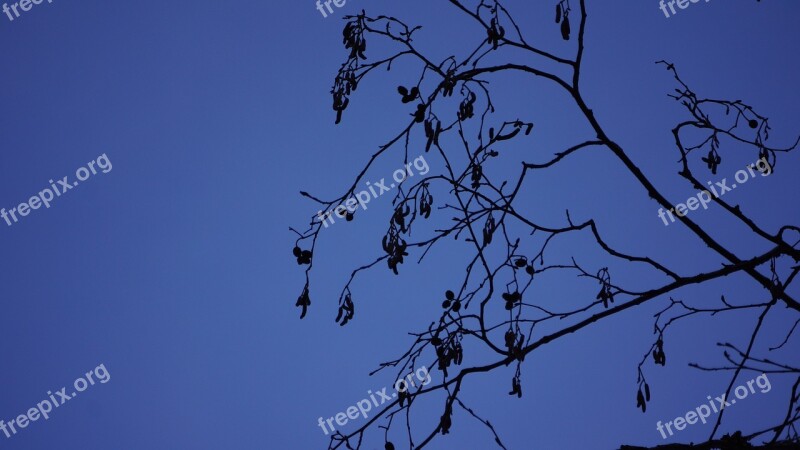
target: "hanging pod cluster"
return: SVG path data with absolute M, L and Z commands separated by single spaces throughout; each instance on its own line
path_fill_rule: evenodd
M 346 49 L 350 49 L 349 62 L 340 71 L 336 78 L 333 88 L 331 92 L 333 96 L 333 110 L 336 111 L 336 124 L 340 123 L 342 118 L 342 114 L 349 104 L 349 95 L 357 89 L 358 80 L 355 72 L 358 67 L 358 63 L 359 59 L 365 59 L 366 41 L 364 37 L 363 15 L 347 23 L 343 30 L 343 43 Z
M 527 258 L 523 256 L 516 258 L 514 265 L 515 269 L 520 269 L 524 267 L 527 274 L 533 276 L 535 271 L 532 262 L 529 263 Z
M 759 160 L 766 161 L 766 166 L 762 166 L 757 164 L 756 167 L 761 174 L 767 175 L 771 174 L 774 169 L 775 162 L 774 151 L 766 149 L 766 147 L 760 146 L 759 155 L 758 154 Z M 772 162 L 769 160 L 772 159 Z
M 349 104 L 349 95 L 357 89 L 358 80 L 355 74 L 355 70 L 351 68 L 344 68 L 346 69 L 341 69 L 335 80 L 334 87 L 332 91 L 333 99 L 332 109 L 337 112 L 336 124 L 340 123 L 342 118 L 342 114 Z
M 443 373 L 446 378 L 448 374 L 447 368 L 452 365 L 450 364 L 461 365 L 463 358 L 463 348 L 457 336 L 444 343 L 437 337 L 431 340 L 431 341 L 435 348 L 438 360 L 438 367 Z
M 601 288 L 596 297 L 597 300 L 601 300 L 603 302 L 604 308 L 608 308 L 610 303 L 614 303 L 614 293 L 612 292 L 610 275 L 607 268 L 602 268 L 598 273 L 597 277 L 601 286 Z
M 298 265 L 306 265 L 311 264 L 313 253 L 309 250 L 302 250 L 300 247 L 296 246 L 293 249 L 293 255 L 296 257 Z
M 407 231 L 406 224 L 406 218 L 410 213 L 410 207 L 407 205 L 399 205 L 395 210 L 392 220 L 396 225 L 400 227 L 400 232 L 404 233 Z
M 492 239 L 496 226 L 495 220 L 493 216 L 490 212 L 488 217 L 484 225 L 483 230 L 483 243 L 484 247 L 489 245 L 492 241 Z
M 509 355 L 520 361 L 524 361 L 524 355 L 523 348 L 525 336 L 520 332 L 518 336 L 513 330 L 509 329 L 504 336 L 505 340 L 505 344 L 508 351 Z
M 449 309 L 455 312 L 459 312 L 461 308 L 461 302 L 459 299 L 455 299 L 455 295 L 453 291 L 449 290 L 445 293 L 446 299 L 443 301 L 442 306 L 445 309 Z
M 402 98 L 402 103 L 406 104 L 411 102 L 415 100 L 419 95 L 419 91 L 416 86 L 409 89 L 401 85 L 397 89 L 399 94 L 401 94 Z
M 425 103 L 421 103 L 417 105 L 417 109 L 412 115 L 414 118 L 416 123 L 421 123 L 425 121 L 425 119 L 427 107 Z
M 311 250 L 302 250 L 297 244 L 293 249 L 293 255 L 296 257 L 298 265 L 311 265 L 313 254 Z M 296 307 L 302 307 L 302 310 L 300 318 L 303 319 L 307 312 L 308 307 L 311 303 L 308 287 L 307 283 L 302 293 L 298 298 L 296 302 Z
M 344 297 L 343 301 L 339 307 L 337 316 L 335 322 L 340 324 L 340 326 L 346 325 L 349 321 L 353 319 L 354 315 L 354 304 L 352 300 L 351 293 L 348 291 Z
M 473 164 L 471 175 L 471 179 L 472 183 L 471 185 L 473 189 L 478 189 L 480 186 L 480 181 L 483 175 L 483 170 L 482 165 L 477 162 Z
M 454 89 L 457 83 L 454 76 L 455 72 L 455 69 L 450 69 L 447 73 L 441 85 L 442 87 L 442 96 L 446 98 L 453 95 Z
M 493 49 L 497 49 L 501 40 L 505 37 L 505 29 L 499 25 L 499 21 L 496 16 L 492 18 L 490 23 L 490 27 L 487 28 L 487 43 L 493 46 Z
M 298 298 L 295 306 L 302 307 L 300 319 L 304 318 L 307 312 L 308 306 L 310 306 L 311 302 L 309 294 L 308 285 L 306 285 L 302 293 Z
M 433 200 L 433 196 L 429 192 L 427 183 L 422 186 L 420 194 L 419 205 L 419 211 L 421 216 L 426 219 L 429 218 L 432 211 Z
M 702 161 L 706 163 L 709 170 L 711 170 L 712 174 L 716 174 L 718 166 L 721 164 L 721 157 L 717 151 L 717 146 L 719 143 L 715 134 L 712 138 L 712 142 L 711 149 L 706 157 L 701 158 Z
M 663 341 L 660 336 L 656 343 L 656 347 L 653 351 L 653 356 L 655 364 L 665 366 L 666 359 L 665 354 L 663 348 Z
M 442 130 L 440 121 L 434 118 L 432 118 L 425 121 L 425 135 L 427 139 L 425 151 L 428 152 L 433 144 L 439 146 L 439 136 Z
M 502 298 L 506 301 L 505 308 L 507 310 L 512 310 L 517 302 L 521 302 L 522 296 L 517 290 L 512 293 L 503 293 Z
M 604 283 L 596 297 L 597 300 L 602 300 L 604 308 L 609 308 L 609 303 L 614 303 L 614 296 L 609 285 Z
M 461 101 L 457 115 L 459 121 L 464 121 L 474 116 L 474 105 L 477 99 L 477 95 L 473 92 L 469 92 L 465 98 Z
M 346 49 L 350 49 L 350 58 L 358 58 L 366 60 L 365 52 L 366 50 L 366 40 L 364 37 L 364 28 L 362 23 L 362 19 L 360 16 L 354 20 L 347 22 L 343 30 L 343 43 Z
M 399 274 L 397 266 L 404 262 L 404 256 L 408 256 L 407 250 L 407 243 L 399 234 L 393 222 L 389 230 L 382 240 L 382 245 L 384 250 L 389 256 L 387 260 L 388 266 L 394 273 L 395 275 Z

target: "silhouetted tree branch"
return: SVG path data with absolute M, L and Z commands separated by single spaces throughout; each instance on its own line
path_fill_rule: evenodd
M 378 423 L 390 450 L 389 432 L 396 419 L 406 421 L 408 448 L 420 449 L 451 428 L 456 407 L 485 426 L 500 448 L 506 449 L 491 422 L 464 404 L 459 396 L 465 378 L 511 365 L 516 368 L 510 394 L 522 397 L 524 359 L 536 350 L 609 317 L 655 300 L 669 300 L 669 304 L 655 316 L 654 339 L 638 366 L 637 401 L 644 412 L 651 397 L 646 375 L 653 365 L 666 365 L 665 342 L 672 324 L 693 317 L 711 317 L 736 311 L 750 311 L 757 317 L 742 349 L 732 343 L 719 343 L 729 365 L 717 367 L 694 366 L 701 370 L 731 371 L 728 395 L 743 371 L 799 376 L 800 366 L 767 358 L 755 345 L 765 317 L 776 310 L 799 317 L 800 303 L 787 292 L 800 268 L 800 227 L 789 224 L 772 231 L 736 207 L 715 196 L 712 200 L 741 223 L 761 242 L 761 252 L 742 256 L 721 243 L 713 233 L 682 214 L 675 218 L 691 231 L 698 242 L 716 254 L 721 264 L 693 274 L 607 242 L 594 218 L 576 224 L 568 213 L 560 220 L 530 216 L 515 206 L 531 173 L 550 169 L 568 158 L 577 158 L 587 151 L 609 151 L 657 205 L 668 210 L 673 205 L 603 127 L 584 98 L 580 86 L 587 20 L 586 0 L 554 0 L 556 23 L 552 31 L 575 43 L 573 55 L 564 57 L 528 42 L 507 9 L 496 0 L 471 1 L 449 0 L 456 13 L 466 14 L 474 23 L 476 39 L 461 52 L 437 62 L 414 45 L 417 28 L 391 16 L 348 15 L 342 38 L 349 55 L 336 76 L 332 91 L 336 123 L 340 122 L 357 89 L 367 75 L 399 63 L 422 69 L 410 85 L 397 87 L 402 102 L 410 105 L 411 118 L 367 160 L 348 189 L 332 200 L 301 193 L 327 210 L 344 207 L 376 160 L 387 158 L 409 164 L 409 150 L 422 140 L 426 149 L 439 157 L 444 169 L 417 179 L 406 179 L 397 189 L 383 244 L 383 253 L 354 270 L 340 293 L 337 322 L 355 321 L 355 284 L 361 275 L 385 262 L 395 274 L 412 254 L 420 261 L 445 238 L 462 239 L 474 253 L 464 261 L 466 276 L 456 288 L 442 294 L 442 313 L 426 328 L 411 334 L 415 341 L 400 356 L 382 363 L 376 371 L 392 368 L 401 376 L 422 365 L 439 368 L 441 379 L 392 402 L 350 434 L 334 433 L 328 449 L 361 448 L 364 435 Z M 776 171 L 779 155 L 793 151 L 799 142 L 783 148 L 769 146 L 770 121 L 744 102 L 703 98 L 689 87 L 671 63 L 659 61 L 674 77 L 677 87 L 671 97 L 684 106 L 689 117 L 672 129 L 680 159 L 681 175 L 695 190 L 709 189 L 694 176 L 699 164 L 715 173 L 722 160 L 724 141 L 747 147 Z M 518 173 L 508 179 L 488 174 L 507 143 L 532 138 L 534 123 L 517 118 L 498 118 L 487 79 L 513 72 L 531 75 L 531 83 L 565 92 L 596 136 L 588 140 L 578 140 L 544 161 L 521 161 Z M 789 397 L 787 414 L 775 418 L 776 426 L 747 435 L 740 432 L 717 438 L 724 416 L 720 412 L 708 442 L 692 446 L 675 444 L 654 448 L 777 448 L 798 440 L 796 422 L 800 416 L 797 380 Z M 628 288 L 614 281 L 608 267 L 586 267 L 575 256 L 566 258 L 548 251 L 553 242 L 587 233 L 607 258 L 649 268 L 661 281 L 645 290 Z M 763 289 L 763 298 L 751 303 L 731 303 L 724 296 L 716 306 L 673 299 L 676 290 L 736 275 L 744 276 Z M 533 294 L 535 279 L 557 276 L 591 279 L 598 284 L 580 307 L 555 311 L 537 303 Z M 316 243 L 324 231 L 321 216 L 313 216 L 307 230 L 298 232 L 293 255 L 305 269 L 306 281 L 297 303 L 304 317 L 311 303 L 311 274 Z M 414 425 L 425 429 L 421 434 L 412 433 L 410 410 L 419 396 L 439 395 L 443 404 L 439 423 Z M 493 353 L 495 359 L 470 367 L 462 366 L 465 351 Z M 367 43 L 375 40 L 393 49 L 386 56 L 375 58 L 372 46 L 367 56 Z M 800 317 L 783 342 L 768 351 L 784 348 L 793 335 Z M 412 228 L 426 234 L 422 239 L 411 239 Z M 688 137 L 704 136 L 698 143 L 687 145 Z M 424 226 L 428 218 L 437 225 Z M 438 207 L 431 215 L 434 198 Z

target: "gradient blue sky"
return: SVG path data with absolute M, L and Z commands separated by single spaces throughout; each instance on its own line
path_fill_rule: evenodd
M 356 283 L 357 320 L 343 329 L 334 323 L 337 296 L 351 269 L 377 255 L 389 208 L 389 197 L 380 199 L 353 224 L 336 224 L 319 241 L 309 316 L 301 322 L 294 304 L 304 277 L 292 258 L 289 226 L 303 227 L 316 208 L 299 193 L 300 189 L 331 198 L 345 190 L 370 154 L 408 120 L 393 87 L 412 76 L 412 66 L 376 74 L 354 95 L 342 125 L 336 127 L 328 90 L 346 53 L 341 44 L 341 15 L 361 11 L 394 15 L 425 26 L 416 39 L 436 59 L 464 50 L 450 45 L 481 36 L 444 1 L 351 0 L 332 17 L 322 18 L 311 0 L 284 2 L 153 1 L 121 2 L 55 0 L 37 6 L 12 23 L 0 15 L 0 137 L 0 207 L 11 208 L 105 152 L 114 170 L 93 178 L 9 228 L 0 222 L 0 268 L 4 309 L 0 315 L 0 418 L 8 421 L 101 363 L 109 369 L 111 382 L 95 386 L 9 439 L 0 434 L 0 447 L 19 449 L 323 449 L 328 443 L 316 423 L 394 381 L 392 374 L 367 375 L 379 362 L 401 354 L 410 342 L 406 332 L 426 328 L 438 312 L 441 292 L 462 281 L 462 265 L 439 266 L 466 254 L 463 243 L 447 243 L 438 255 L 394 278 L 383 268 Z M 791 143 L 800 131 L 800 91 L 797 87 L 800 2 L 701 1 L 667 20 L 654 0 L 590 1 L 584 79 L 585 96 L 601 123 L 674 203 L 685 200 L 693 191 L 675 175 L 677 155 L 668 130 L 686 115 L 667 95 L 675 83 L 654 60 L 672 60 L 695 90 L 710 97 L 743 99 L 771 118 L 775 142 Z M 673 419 L 722 392 L 725 378 L 688 369 L 688 361 L 721 362 L 716 341 L 739 342 L 756 318 L 749 315 L 686 323 L 673 331 L 666 368 L 648 368 L 654 399 L 645 415 L 635 408 L 636 365 L 652 341 L 652 315 L 664 301 L 622 315 L 544 348 L 526 362 L 524 398 L 507 396 L 511 369 L 467 382 L 463 399 L 493 422 L 510 449 L 611 448 L 623 443 L 660 444 L 654 423 Z M 653 202 L 608 152 L 598 151 L 568 161 L 553 173 L 531 179 L 525 202 L 537 218 L 557 224 L 568 207 L 576 220 L 595 216 L 609 243 L 662 260 L 684 273 L 717 267 L 719 260 L 679 225 L 663 227 Z M 518 150 L 517 159 L 540 159 L 590 134 L 564 96 L 525 77 L 506 77 L 492 85 L 499 102 L 537 124 L 536 132 Z M 776 173 L 728 194 L 769 227 L 798 222 L 797 157 L 783 157 Z M 765 425 L 785 411 L 787 379 L 773 378 L 771 393 L 754 395 L 729 412 L 729 428 Z M 530 37 L 559 53 L 572 54 L 552 23 L 552 2 L 506 1 Z M 490 449 L 492 436 L 464 414 L 456 416 L 452 434 L 438 439 L 430 449 Z M 679 292 L 685 299 L 710 304 L 724 294 L 733 302 L 755 301 L 762 293 L 744 278 Z M 760 250 L 762 244 L 741 239 L 743 228 L 711 210 L 693 216 L 744 255 Z M 581 303 L 582 284 L 543 285 L 538 292 L 549 305 Z M 764 345 L 777 345 L 791 318 L 771 315 Z M 637 288 L 658 279 L 645 271 L 619 270 L 615 278 Z M 380 162 L 366 179 L 377 180 L 399 167 L 400 154 Z M 704 440 L 711 427 L 695 425 L 680 433 L 681 441 Z M 593 268 L 617 264 L 589 254 L 584 261 Z M 742 164 L 756 159 L 751 153 L 729 157 Z M 796 344 L 782 355 L 798 363 Z M 733 175 L 732 165 L 722 166 L 718 178 Z M 419 417 L 437 418 L 442 411 L 432 408 Z M 442 167 L 432 154 L 428 161 L 433 171 Z M 379 448 L 380 440 L 369 440 L 366 449 Z

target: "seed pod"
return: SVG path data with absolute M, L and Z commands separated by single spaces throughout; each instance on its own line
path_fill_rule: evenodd
M 646 410 L 646 404 L 641 390 L 639 390 L 637 396 L 637 407 L 640 407 L 644 413 Z
M 508 330 L 505 335 L 505 341 L 506 347 L 510 349 L 514 347 L 516 339 L 516 335 L 512 330 Z
M 463 349 L 460 345 L 460 344 L 456 343 L 454 347 L 454 363 L 457 365 L 461 365 L 461 364 L 463 360 Z
M 562 23 L 561 24 L 561 31 L 562 37 L 565 41 L 570 39 L 570 33 L 571 31 L 568 17 L 566 14 L 565 16 Z
M 556 7 L 556 15 L 555 22 L 558 23 L 561 21 L 562 13 L 561 5 L 559 2 Z
M 645 385 L 645 397 L 646 401 L 650 402 L 650 389 L 648 384 L 646 382 Z

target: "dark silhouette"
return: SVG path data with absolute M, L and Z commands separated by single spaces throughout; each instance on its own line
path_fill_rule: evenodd
M 650 258 L 614 248 L 604 240 L 593 219 L 577 224 L 567 215 L 560 227 L 547 227 L 520 214 L 513 206 L 526 179 L 533 171 L 543 171 L 590 148 L 609 150 L 662 209 L 674 208 L 601 125 L 583 97 L 580 86 L 586 16 L 585 0 L 554 1 L 555 18 L 552 32 L 574 43 L 574 57 L 567 59 L 528 43 L 513 18 L 499 1 L 484 0 L 474 10 L 457 0 L 448 0 L 456 12 L 471 17 L 478 32 L 485 34 L 461 61 L 454 56 L 437 63 L 424 55 L 411 38 L 418 29 L 390 16 L 347 16 L 342 39 L 350 54 L 336 76 L 332 91 L 336 123 L 340 122 L 361 80 L 375 70 L 410 58 L 423 67 L 415 85 L 398 86 L 398 101 L 409 105 L 410 118 L 404 130 L 381 146 L 364 166 L 349 189 L 334 201 L 325 201 L 305 192 L 301 195 L 318 202 L 324 211 L 332 210 L 353 197 L 358 184 L 375 160 L 398 146 L 408 164 L 409 138 L 425 134 L 426 150 L 438 154 L 447 169 L 405 182 L 396 192 L 395 208 L 383 241 L 383 255 L 353 271 L 341 294 L 337 321 L 342 325 L 357 318 L 351 285 L 359 274 L 384 262 L 396 274 L 412 255 L 421 259 L 444 237 L 464 238 L 474 249 L 474 256 L 464 262 L 467 275 L 458 288 L 442 293 L 442 313 L 429 328 L 415 333 L 416 341 L 401 357 L 382 363 L 379 369 L 395 368 L 402 374 L 416 367 L 418 358 L 434 357 L 445 381 L 414 391 L 405 406 L 395 399 L 351 434 L 334 433 L 328 448 L 360 448 L 365 433 L 378 425 L 386 431 L 404 416 L 418 395 L 442 395 L 441 418 L 415 443 L 408 432 L 408 448 L 420 449 L 450 430 L 454 408 L 460 408 L 484 424 L 500 448 L 506 448 L 491 423 L 463 403 L 459 396 L 464 378 L 513 364 L 516 368 L 509 395 L 523 396 L 522 373 L 526 356 L 592 324 L 655 299 L 669 299 L 669 305 L 655 317 L 653 340 L 638 366 L 637 405 L 645 412 L 651 395 L 646 372 L 667 363 L 664 347 L 668 329 L 677 321 L 694 316 L 710 316 L 748 309 L 758 318 L 754 329 L 742 331 L 746 345 L 720 344 L 728 364 L 721 367 L 694 366 L 701 370 L 730 371 L 729 396 L 744 370 L 797 378 L 787 397 L 787 409 L 769 429 L 744 431 L 719 436 L 724 411 L 719 413 L 707 442 L 694 445 L 672 444 L 655 448 L 798 448 L 797 421 L 800 417 L 800 367 L 752 351 L 766 313 L 779 308 L 799 318 L 781 346 L 791 339 L 800 321 L 800 302 L 786 292 L 800 270 L 800 228 L 789 223 L 776 231 L 765 229 L 738 208 L 717 197 L 712 199 L 769 247 L 763 253 L 742 257 L 715 239 L 712 233 L 684 214 L 674 217 L 724 262 L 700 273 L 684 273 Z M 498 182 L 484 173 L 484 166 L 499 155 L 499 142 L 526 138 L 534 124 L 520 120 L 497 121 L 489 85 L 479 77 L 504 72 L 523 72 L 566 93 L 596 136 L 563 149 L 546 162 L 524 162 L 514 182 Z M 721 142 L 728 140 L 751 147 L 754 156 L 769 162 L 762 170 L 775 171 L 778 154 L 793 150 L 799 142 L 784 149 L 768 146 L 769 120 L 742 101 L 706 99 L 687 86 L 671 63 L 659 62 L 677 82 L 672 97 L 685 107 L 687 118 L 672 129 L 680 159 L 680 175 L 700 192 L 708 188 L 697 178 L 696 170 L 715 172 L 723 164 Z M 649 267 L 666 281 L 637 292 L 615 284 L 609 269 L 583 267 L 573 258 L 569 264 L 545 264 L 545 254 L 552 241 L 588 232 L 607 257 Z M 533 280 L 547 272 L 594 279 L 599 287 L 582 308 L 555 313 L 537 305 L 525 295 Z M 765 290 L 763 301 L 750 304 L 731 304 L 722 296 L 718 306 L 698 308 L 669 296 L 677 289 L 726 277 L 742 273 Z M 306 282 L 296 303 L 304 317 L 310 306 L 310 277 L 316 243 L 323 229 L 320 216 L 313 216 L 308 230 L 298 233 L 293 254 L 305 268 Z M 514 62 L 487 64 L 483 58 L 505 47 L 538 56 L 557 71 Z M 438 222 L 433 236 L 415 242 L 409 232 L 419 221 L 437 219 L 433 205 L 449 214 Z M 463 368 L 463 353 L 480 346 L 498 355 L 494 364 Z M 367 55 L 367 42 L 376 38 L 399 48 L 389 56 Z M 521 254 L 522 241 L 534 233 L 541 244 L 536 254 Z M 533 326 L 565 324 L 553 332 L 533 339 Z M 461 100 L 457 110 L 435 107 L 449 96 Z M 504 307 L 509 313 L 503 321 L 492 321 L 488 313 Z M 512 221 L 528 230 L 517 238 L 505 226 Z M 467 160 L 459 166 L 451 148 L 455 141 Z M 686 134 L 706 136 L 698 146 L 685 144 Z M 503 259 L 486 251 L 489 246 L 506 248 Z M 386 442 L 386 450 L 407 446 Z M 431 188 L 436 184 L 445 186 L 438 192 Z M 710 114 L 721 110 L 728 115 Z

